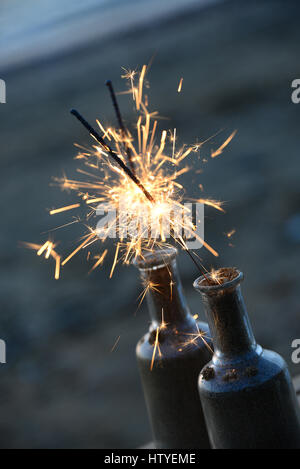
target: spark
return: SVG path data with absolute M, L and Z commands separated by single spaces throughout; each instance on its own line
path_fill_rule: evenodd
M 112 267 L 109 278 L 112 278 L 114 270 L 116 266 L 118 258 L 118 255 L 120 247 L 120 243 L 118 243 L 117 246 L 115 253 L 114 261 Z
M 139 81 L 139 85 L 137 99 L 137 110 L 139 110 L 142 102 L 143 90 L 143 85 L 146 72 L 147 67 L 145 64 L 142 68 L 142 71 L 140 75 Z
M 93 233 L 87 237 L 87 238 L 62 262 L 62 266 L 63 266 L 73 257 L 83 248 L 86 247 L 91 239 L 95 238 L 95 234 Z
M 137 73 L 135 70 L 126 70 L 123 66 L 122 68 L 125 72 L 122 76 L 121 74 L 121 78 L 125 79 L 130 81 L 131 89 L 133 100 L 135 100 L 134 82 L 135 77 Z
M 208 342 L 208 338 L 209 338 L 205 333 L 205 332 L 200 330 L 198 324 L 196 323 L 197 332 L 195 333 L 184 333 L 184 335 L 188 336 L 187 340 L 182 343 L 179 350 L 182 351 L 182 348 L 193 347 L 195 346 L 198 347 L 199 340 L 203 342 L 208 349 L 209 349 L 212 354 L 214 352 L 213 351 Z
M 153 353 L 151 362 L 150 371 L 154 370 L 153 369 L 155 359 L 156 355 L 156 351 L 159 343 L 159 335 L 160 329 L 161 328 L 157 327 L 156 332 L 156 336 L 155 340 Z
M 50 242 L 49 241 L 45 256 L 46 259 L 49 259 L 50 256 L 53 248 L 53 244 Z
M 86 202 L 87 204 L 98 203 L 103 201 L 103 197 L 99 198 L 88 199 Z
M 198 202 L 212 207 L 221 212 L 225 213 L 225 211 L 222 207 L 222 202 L 208 199 L 198 199 Z
M 114 352 L 114 351 L 116 348 L 121 338 L 121 336 L 118 336 L 112 348 L 111 349 L 111 353 Z
M 56 262 L 55 273 L 55 278 L 57 281 L 60 277 L 60 270 L 61 262 L 61 258 L 57 253 L 53 252 L 54 257 Z
M 107 248 L 102 254 L 102 255 L 94 257 L 97 259 L 98 258 L 97 262 L 94 264 L 90 271 L 91 272 L 93 271 L 98 267 L 103 264 L 105 258 L 108 252 Z
M 164 310 L 162 307 L 162 317 L 160 326 L 160 330 L 163 330 L 167 328 L 168 327 L 168 323 L 165 322 L 164 317 Z
M 237 232 L 235 231 L 237 230 L 233 229 L 227 233 L 226 234 L 227 238 L 229 238 L 229 239 Z
M 147 294 L 150 290 L 158 292 L 161 291 L 156 287 L 159 287 L 159 284 L 156 284 L 151 281 L 147 281 L 144 289 L 140 295 L 139 295 L 138 299 L 140 299 L 140 301 L 138 307 L 139 308 L 143 302 Z
M 172 159 L 173 161 L 175 156 L 176 140 L 176 128 L 174 128 L 174 132 L 172 138 L 171 137 L 171 142 L 173 142 L 172 155 Z
M 37 251 L 37 255 L 40 256 L 43 254 L 43 253 L 47 248 L 49 244 L 49 241 L 48 241 L 46 242 L 45 243 L 45 244 L 41 246 L 39 250 Z
M 236 134 L 237 132 L 237 130 L 236 130 L 232 132 L 232 133 L 219 148 L 211 153 L 211 157 L 214 158 L 222 154 L 223 151 L 228 145 L 232 140 Z
M 150 367 L 150 371 L 154 370 L 153 369 L 157 351 L 158 349 L 159 356 L 162 357 L 162 353 L 160 349 L 159 341 L 159 337 L 160 331 L 167 329 L 168 325 L 169 324 L 165 322 L 164 317 L 164 311 L 162 307 L 161 320 L 161 322 L 159 326 L 156 328 L 156 332 L 154 346 L 151 363 Z
M 172 279 L 170 282 L 170 297 L 171 301 L 173 297 L 173 288 L 175 285 L 175 283 Z
M 53 242 L 47 241 L 42 245 L 31 243 L 23 242 L 22 245 L 27 248 L 36 251 L 37 255 L 40 256 L 45 252 L 45 259 L 49 259 L 50 255 L 55 261 L 55 271 L 54 276 L 55 280 L 59 280 L 60 276 L 61 262 L 61 256 L 53 249 L 57 246 L 52 243 Z
M 183 78 L 181 78 L 179 83 L 178 90 L 177 89 L 178 93 L 181 93 L 182 89 L 183 82 Z
M 226 274 L 224 274 L 224 268 L 223 270 L 222 268 L 217 270 L 213 269 L 211 270 L 210 275 L 210 280 L 211 280 L 216 283 L 220 285 L 221 284 L 222 284 L 227 277 L 226 278 Z
M 53 215 L 67 211 L 72 210 L 76 208 L 80 207 L 80 204 L 79 203 L 71 205 L 56 209 L 50 211 L 49 214 L 52 215 Z
M 41 233 L 43 234 L 59 230 L 60 229 L 64 228 L 79 222 L 80 220 L 81 219 L 76 219 L 72 221 L 56 227 L 52 229 L 45 231 L 47 232 Z

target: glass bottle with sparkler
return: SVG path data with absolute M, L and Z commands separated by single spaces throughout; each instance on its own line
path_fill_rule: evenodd
M 201 277 L 195 281 L 194 286 L 202 296 L 212 336 L 215 351 L 212 360 L 202 371 L 199 378 L 199 390 L 212 446 L 217 449 L 257 449 L 300 448 L 300 423 L 299 408 L 287 366 L 281 356 L 272 351 L 262 349 L 255 340 L 241 292 L 240 284 L 244 275 L 236 269 L 227 268 L 207 277 Z
M 137 346 L 137 357 L 147 406 L 153 432 L 155 448 L 181 449 L 186 448 L 209 448 L 209 442 L 201 405 L 197 389 L 197 381 L 200 370 L 210 360 L 211 354 L 209 332 L 207 324 L 199 322 L 191 315 L 184 296 L 176 262 L 177 249 L 169 247 L 164 249 L 146 253 L 135 261 L 135 265 L 139 268 L 145 289 L 151 320 L 150 330 L 139 342 Z

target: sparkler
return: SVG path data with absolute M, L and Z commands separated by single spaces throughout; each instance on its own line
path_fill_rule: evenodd
M 149 111 L 148 97 L 144 90 L 147 68 L 144 64 L 140 73 L 126 70 L 124 76 L 129 86 L 124 93 L 132 96 L 137 114 L 135 129 L 129 130 L 125 126 L 111 81 L 107 82 L 117 117 L 119 129 L 104 126 L 98 121 L 98 131 L 76 110 L 70 111 L 88 131 L 95 141 L 91 148 L 79 147 L 80 151 L 76 158 L 84 167 L 78 168 L 78 172 L 85 178 L 81 180 L 73 180 L 63 177 L 55 180 L 61 188 L 75 192 L 78 201 L 64 207 L 51 209 L 50 216 L 75 210 L 82 206 L 86 207 L 86 221 L 87 231 L 76 248 L 61 261 L 62 256 L 58 255 L 52 246 L 47 245 L 46 257 L 54 257 L 56 261 L 55 279 L 59 276 L 60 267 L 64 266 L 78 253 L 97 241 L 104 242 L 107 238 L 119 237 L 116 249 L 111 275 L 119 261 L 129 264 L 133 259 L 158 246 L 164 245 L 170 236 L 188 253 L 203 275 L 203 269 L 186 246 L 186 239 L 196 237 L 214 256 L 218 256 L 217 251 L 202 239 L 195 231 L 195 226 L 189 215 L 190 210 L 184 204 L 187 199 L 184 186 L 178 181 L 180 177 L 192 169 L 186 164 L 187 158 L 198 152 L 204 142 L 182 147 L 177 149 L 177 130 L 169 131 L 165 129 L 158 131 L 158 113 Z M 103 210 L 116 209 L 116 217 L 108 222 L 106 226 L 96 229 L 92 222 L 97 217 L 97 208 L 100 203 Z M 203 193 L 201 198 L 194 201 L 208 205 L 223 212 L 222 203 L 208 199 L 203 199 Z M 102 265 L 107 252 L 101 250 L 91 271 Z M 234 133 L 210 156 L 215 157 L 221 153 L 233 138 Z M 181 92 L 183 79 L 179 83 L 178 91 Z M 33 245 L 29 243 L 27 247 L 33 249 Z M 35 248 L 39 252 L 40 246 Z M 167 151 L 170 143 L 170 152 Z

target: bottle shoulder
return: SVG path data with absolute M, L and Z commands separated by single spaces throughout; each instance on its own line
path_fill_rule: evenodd
M 138 359 L 151 361 L 154 353 L 154 348 L 156 348 L 156 356 L 165 359 L 170 359 L 189 356 L 189 357 L 202 355 L 204 357 L 203 364 L 208 362 L 212 358 L 211 341 L 208 325 L 205 323 L 196 321 L 197 327 L 193 328 L 187 328 L 179 329 L 167 327 L 162 329 L 161 328 L 157 334 L 157 329 L 152 329 L 143 336 L 138 343 L 136 348 L 136 352 Z
M 282 357 L 275 352 L 258 347 L 258 352 L 244 360 L 239 360 L 235 363 L 233 359 L 220 365 L 220 360 L 216 362 L 214 359 L 205 366 L 201 372 L 199 378 L 199 386 L 200 392 L 213 394 L 217 394 L 229 392 L 237 392 L 249 390 L 260 385 L 265 386 L 276 381 L 285 380 L 291 381 L 286 363 Z

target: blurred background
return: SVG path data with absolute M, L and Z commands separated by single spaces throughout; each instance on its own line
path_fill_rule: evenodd
M 48 239 L 48 231 L 70 220 L 70 213 L 49 217 L 48 209 L 72 203 L 75 198 L 51 185 L 51 178 L 65 173 L 72 178 L 76 170 L 74 142 L 91 144 L 88 135 L 69 114 L 70 107 L 78 107 L 93 123 L 98 117 L 106 124 L 115 124 L 115 117 L 104 82 L 110 77 L 119 91 L 124 89 L 121 66 L 134 69 L 154 59 L 149 72 L 151 107 L 170 119 L 162 125 L 177 129 L 180 143 L 202 141 L 223 128 L 224 132 L 204 148 L 195 163 L 194 178 L 186 180 L 192 193 L 199 194 L 199 184 L 203 184 L 206 196 L 226 201 L 226 215 L 206 209 L 206 238 L 221 254 L 217 260 L 204 250 L 200 253 L 207 267 L 236 266 L 245 272 L 244 293 L 257 338 L 260 343 L 281 353 L 286 359 L 293 374 L 299 374 L 300 368 L 291 362 L 291 340 L 300 337 L 299 274 L 300 235 L 299 138 L 300 108 L 291 101 L 291 82 L 299 77 L 300 5 L 296 0 L 223 1 L 195 0 L 71 0 L 0 0 L 0 77 L 7 83 L 7 104 L 0 104 L 1 138 L 0 176 L 1 180 L 0 283 L 0 337 L 7 342 L 7 363 L 0 369 L 0 446 L 5 448 L 135 448 L 149 440 L 151 436 L 135 359 L 135 344 L 148 328 L 149 320 L 145 303 L 136 314 L 138 296 L 141 291 L 138 273 L 133 267 L 118 267 L 112 280 L 108 279 L 113 251 L 102 268 L 89 275 L 84 255 L 75 257 L 66 267 L 60 281 L 53 280 L 54 264 L 38 259 L 33 252 L 20 247 L 20 241 L 39 243 Z M 179 264 L 191 310 L 203 317 L 200 297 L 193 291 L 192 283 L 198 273 L 188 257 L 180 253 Z M 62 242 L 57 249 L 65 255 L 74 248 L 82 232 L 76 224 L 52 234 L 53 239 Z M 234 129 L 239 129 L 236 137 L 220 158 L 209 159 L 211 147 L 216 149 Z M 126 95 L 119 99 L 127 123 L 134 120 L 133 106 Z M 176 93 L 180 77 L 184 77 L 182 94 Z M 229 241 L 225 234 L 233 229 L 237 231 Z M 120 340 L 115 350 L 110 351 L 119 335 Z

